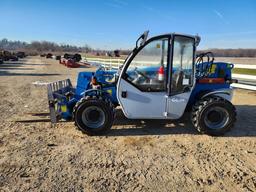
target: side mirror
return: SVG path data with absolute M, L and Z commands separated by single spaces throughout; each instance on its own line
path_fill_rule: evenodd
M 146 31 L 137 39 L 136 44 L 136 48 L 137 48 L 144 45 L 147 39 L 149 32 L 149 30 Z
M 195 46 L 198 46 L 201 40 L 201 38 L 197 35 L 195 39 Z

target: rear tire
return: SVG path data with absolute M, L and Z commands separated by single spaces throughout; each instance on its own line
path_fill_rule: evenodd
M 111 128 L 114 120 L 114 109 L 112 104 L 109 100 L 95 97 L 86 97 L 88 98 L 83 98 L 78 102 L 74 108 L 73 112 L 73 116 L 75 123 L 76 126 L 83 132 L 89 135 L 101 135 L 105 133 Z
M 191 119 L 192 117 L 192 123 L 197 130 L 201 133 L 204 133 L 210 135 L 217 136 L 225 134 L 228 131 L 232 128 L 236 120 L 236 110 L 234 106 L 229 101 L 217 96 L 212 96 L 214 97 L 207 97 L 197 102 L 194 106 L 192 110 Z

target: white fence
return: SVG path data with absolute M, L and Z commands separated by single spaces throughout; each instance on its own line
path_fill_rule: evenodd
M 256 69 L 256 63 L 255 65 L 241 64 L 234 64 L 234 68 L 248 69 Z
M 120 66 L 123 65 L 123 64 L 125 60 L 122 59 L 110 58 L 105 59 L 101 58 L 82 58 L 94 66 L 102 66 L 109 69 L 119 69 Z M 240 83 L 236 83 L 232 84 L 232 87 L 242 88 L 244 89 L 255 90 L 256 92 L 256 76 L 252 75 L 236 74 L 232 74 L 232 76 L 240 81 Z M 256 69 L 256 65 L 240 64 L 234 64 L 234 68 L 249 69 Z M 136 62 L 139 64 L 143 64 L 146 62 Z M 250 82 L 249 83 L 249 84 L 246 83 Z
M 243 84 L 239 83 L 234 83 L 230 85 L 233 86 L 231 87 L 244 89 L 256 91 L 256 86 L 252 85 Z
M 111 58 L 107 59 L 99 58 L 82 58 L 84 59 L 91 64 L 95 66 L 102 66 L 106 68 L 115 69 L 119 69 L 119 67 L 123 64 L 125 60 L 121 59 L 115 59 Z
M 254 75 L 238 74 L 232 74 L 232 77 L 236 79 L 238 79 L 238 83 L 234 83 L 233 82 L 232 87 L 245 89 L 252 90 L 256 91 L 256 76 Z M 256 69 L 256 65 L 240 64 L 234 64 L 234 68 L 245 69 Z

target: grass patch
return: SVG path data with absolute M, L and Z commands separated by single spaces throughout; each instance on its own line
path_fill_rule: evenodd
M 232 73 L 237 74 L 241 74 L 252 75 L 256 75 L 256 69 L 250 69 L 238 68 L 234 68 L 232 71 Z

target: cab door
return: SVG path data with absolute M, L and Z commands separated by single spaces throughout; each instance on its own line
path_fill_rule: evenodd
M 119 102 L 126 117 L 133 119 L 161 119 L 165 118 L 167 100 L 166 96 L 167 92 L 167 88 L 169 59 L 169 45 L 170 39 L 169 35 L 164 37 L 160 37 L 149 40 L 146 43 L 143 47 L 139 48 L 137 52 L 133 55 L 129 59 L 125 65 L 120 75 L 117 87 L 117 95 Z
M 183 114 L 186 108 L 195 83 L 195 69 L 194 65 L 196 44 L 195 46 L 195 38 L 187 36 L 178 35 L 174 35 L 171 43 L 172 45 L 170 61 L 169 70 L 171 72 L 169 77 L 167 102 L 166 109 L 167 107 L 166 114 L 167 118 L 176 119 L 180 118 Z

